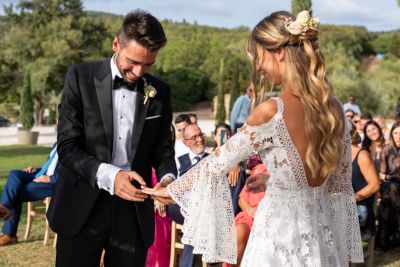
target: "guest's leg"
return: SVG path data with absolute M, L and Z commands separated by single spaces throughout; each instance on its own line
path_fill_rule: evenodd
M 3 228 L 3 233 L 9 236 L 16 236 L 17 231 L 22 209 L 22 202 L 35 201 L 40 200 L 52 195 L 51 184 L 49 183 L 39 183 L 31 182 L 27 183 L 15 182 L 15 186 L 11 186 L 12 183 L 10 183 L 9 187 L 6 191 L 18 191 L 14 198 L 11 202 L 13 203 L 11 210 L 12 214 L 12 219 L 4 221 Z M 9 189 L 12 187 L 14 189 Z
M 1 203 L 3 205 L 10 209 L 12 215 L 12 219 L 4 221 L 2 232 L 6 235 L 11 237 L 15 237 L 17 232 L 18 224 L 20 218 L 22 205 L 21 201 L 19 200 L 24 189 L 25 185 L 34 179 L 35 173 L 30 174 L 19 170 L 10 171 L 7 181 L 2 194 Z
M 237 224 L 236 227 L 237 247 L 237 251 L 238 255 L 237 264 L 236 266 L 240 266 L 241 261 L 246 247 L 250 232 L 250 229 L 248 225 L 246 224 Z
M 12 237 L 16 237 L 17 231 L 22 209 L 22 202 L 16 202 L 11 209 L 12 218 L 9 220 L 5 220 L 3 224 L 2 232 L 6 235 Z
M 180 262 L 179 267 L 193 267 L 194 265 L 195 260 L 195 256 L 193 253 L 194 248 L 192 246 L 188 245 L 184 245 L 184 247 L 181 258 Z
M 34 173 L 28 173 L 18 170 L 12 170 L 14 171 L 10 171 L 7 181 L 2 194 L 1 203 L 2 204 L 7 207 L 11 209 L 14 205 L 14 201 L 18 198 L 20 192 L 25 184 L 31 182 L 35 177 L 36 172 Z
M 180 206 L 176 204 L 172 205 L 168 205 L 167 208 L 167 213 L 168 217 L 172 219 L 174 221 L 179 224 L 183 224 L 184 223 L 184 219 L 183 215 L 182 215 L 180 210 Z

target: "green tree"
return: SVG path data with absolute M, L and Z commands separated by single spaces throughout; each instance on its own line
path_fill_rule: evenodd
M 235 100 L 240 96 L 240 77 L 238 69 L 236 67 L 233 77 L 232 84 L 230 87 L 230 101 L 229 110 L 232 110 Z
M 377 70 L 372 71 L 366 75 L 366 82 L 368 83 L 369 87 L 374 89 L 374 95 L 370 96 L 371 95 L 366 94 L 368 98 L 373 98 L 379 101 L 377 106 L 378 106 L 377 112 L 382 115 L 386 116 L 395 113 L 395 109 L 399 106 L 400 102 L 400 76 L 398 75 L 400 72 L 400 59 L 388 57 L 385 56 L 385 58 Z
M 291 7 L 292 14 L 296 15 L 295 16 L 300 12 L 304 10 L 306 10 L 312 13 L 311 7 L 312 5 L 311 0 L 292 0 L 291 3 L 292 9 Z
M 63 84 L 66 70 L 69 65 L 82 61 L 99 59 L 103 52 L 102 45 L 103 36 L 108 35 L 103 23 L 88 19 L 82 8 L 82 3 L 78 0 L 34 0 L 30 1 L 22 0 L 15 7 L 11 4 L 4 9 L 6 14 L 5 20 L 9 27 L 1 37 L 0 46 L 1 51 L 0 62 L 6 62 L 0 68 L 6 70 L 7 80 L 0 75 L 0 81 L 5 81 L 0 86 L 0 90 L 4 90 L 9 94 L 13 94 L 21 83 L 25 67 L 24 62 L 29 62 L 31 66 L 32 94 L 34 99 L 35 121 L 40 125 L 42 121 L 42 110 L 49 105 L 50 93 L 53 91 L 60 92 Z
M 395 57 L 400 58 L 400 34 L 398 33 L 394 33 L 396 34 L 393 34 L 389 42 L 388 48 L 388 52 L 395 56 Z
M 221 59 L 220 62 L 219 77 L 218 88 L 217 103 L 217 107 L 216 120 L 219 122 L 225 122 L 226 115 L 225 108 L 224 86 L 224 59 Z
M 31 77 L 29 68 L 26 68 L 25 74 L 24 81 L 21 93 L 20 110 L 20 114 L 19 119 L 23 129 L 31 129 L 33 126 L 33 105 L 32 96 L 31 81 Z

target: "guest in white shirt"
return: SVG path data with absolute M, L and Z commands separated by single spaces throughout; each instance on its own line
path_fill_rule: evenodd
M 186 114 L 181 114 L 176 117 L 174 121 L 175 127 L 175 147 L 174 145 L 175 153 L 175 159 L 177 167 L 178 171 L 179 170 L 180 164 L 178 160 L 178 157 L 185 154 L 190 152 L 190 149 L 183 143 L 183 139 L 182 135 L 183 131 L 188 125 L 192 124 L 191 119 L 190 121 L 190 116 Z
M 350 109 L 354 111 L 355 113 L 360 114 L 361 114 L 360 108 L 359 107 L 356 103 L 355 105 L 355 97 L 351 95 L 348 98 L 348 102 L 343 105 L 343 109 L 346 110 Z

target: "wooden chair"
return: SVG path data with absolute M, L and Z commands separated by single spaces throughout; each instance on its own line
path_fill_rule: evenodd
M 171 246 L 170 263 L 170 267 L 174 267 L 178 266 L 178 256 L 177 258 L 178 251 L 176 250 L 183 250 L 184 246 L 180 239 L 181 235 L 182 225 L 178 224 L 173 221 L 172 220 L 171 231 Z M 202 267 L 207 267 L 207 263 L 203 261 L 202 262 Z
M 49 224 L 46 217 L 46 212 L 49 206 L 51 197 L 46 197 L 43 201 L 44 205 L 38 206 L 34 206 L 34 202 L 28 202 L 27 207 L 27 223 L 24 238 L 26 240 L 28 239 L 30 234 L 32 223 L 33 218 L 42 219 L 40 220 L 45 220 L 46 225 L 45 226 L 45 231 L 43 245 L 47 245 L 48 242 L 50 237 L 51 230 L 49 226 Z M 53 245 L 55 248 L 56 241 L 56 237 L 55 237 Z

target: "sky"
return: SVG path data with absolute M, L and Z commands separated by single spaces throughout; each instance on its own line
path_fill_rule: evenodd
M 117 0 L 83 0 L 84 10 L 100 11 L 122 15 L 137 8 L 141 8 L 150 12 L 159 19 L 169 19 L 180 22 L 184 20 L 190 23 L 196 22 L 201 25 L 206 25 L 219 27 L 232 28 L 240 26 L 254 27 L 260 20 L 274 11 L 283 10 L 290 10 L 291 0 L 242 0 Z M 396 29 L 400 29 L 400 8 L 397 3 L 397 0 L 312 0 L 312 8 L 314 16 L 319 17 L 322 24 L 348 25 L 355 25 L 364 26 L 371 31 L 387 31 Z M 20 2 L 17 0 L 0 0 L 0 5 Z M 0 14 L 4 14 L 3 8 L 1 9 Z

